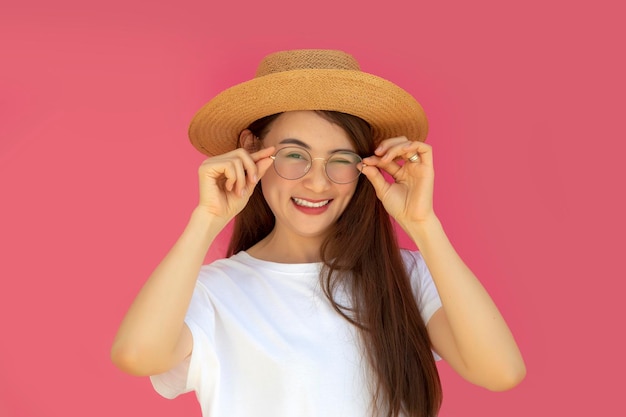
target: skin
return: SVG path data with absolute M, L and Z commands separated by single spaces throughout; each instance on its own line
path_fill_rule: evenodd
M 239 149 L 205 160 L 199 168 L 200 192 L 199 202 L 181 236 L 147 281 L 131 306 L 118 331 L 111 352 L 113 362 L 124 371 L 134 375 L 154 375 L 170 369 L 191 354 L 192 338 L 184 319 L 204 257 L 215 237 L 246 204 L 251 191 L 261 177 L 264 194 L 276 217 L 276 227 L 268 236 L 248 251 L 250 255 L 275 262 L 310 262 L 319 260 L 319 246 L 329 227 L 343 211 L 354 192 L 355 184 L 335 184 L 326 177 L 321 161 L 314 161 L 311 171 L 299 180 L 286 180 L 279 177 L 271 167 L 273 161 L 269 157 L 282 146 L 281 141 L 288 138 L 297 139 L 310 148 L 313 157 L 326 158 L 329 152 L 338 147 L 354 149 L 344 131 L 313 112 L 290 112 L 282 115 L 275 121 L 264 141 L 264 149 L 252 153 Z M 428 322 L 427 328 L 434 350 L 461 376 L 472 383 L 496 391 L 512 388 L 524 378 L 526 372 L 523 359 L 509 328 L 485 289 L 455 251 L 433 209 L 434 174 L 432 148 L 426 144 L 398 137 L 382 141 L 375 154 L 364 159 L 363 173 L 373 185 L 385 208 L 418 246 L 432 275 L 443 305 Z M 328 209 L 321 214 L 307 215 L 295 208 L 292 196 L 316 201 L 332 199 Z M 243 131 L 240 139 L 246 144 L 256 140 L 250 131 Z M 380 171 L 388 172 L 395 181 L 388 183 Z M 409 157 L 418 154 L 418 162 L 407 162 Z
M 362 171 L 374 185 L 377 195 L 388 212 L 408 234 L 418 247 L 432 275 L 443 305 L 428 322 L 427 328 L 434 350 L 459 374 L 468 381 L 491 390 L 498 391 L 510 389 L 523 380 L 526 372 L 525 365 L 518 347 L 504 319 L 485 289 L 454 249 L 433 209 L 433 195 L 434 175 L 432 147 L 424 143 L 408 141 L 404 136 L 383 141 L 372 157 L 363 160 L 368 166 Z M 418 162 L 398 164 L 398 158 L 406 160 L 416 154 L 420 157 Z M 389 173 L 396 182 L 389 184 L 385 179 L 376 167 Z
M 287 180 L 280 177 L 273 169 L 269 169 L 263 177 L 262 188 L 264 196 L 276 218 L 276 225 L 272 232 L 264 239 L 247 251 L 252 256 L 269 261 L 285 263 L 303 263 L 319 261 L 319 248 L 330 228 L 343 212 L 353 195 L 356 188 L 356 181 L 348 184 L 337 184 L 330 181 L 325 172 L 323 160 L 313 160 L 312 167 L 305 176 L 297 180 Z M 264 146 L 271 146 L 278 150 L 285 147 L 299 145 L 308 150 L 313 158 L 326 158 L 334 151 L 338 149 L 355 151 L 345 130 L 312 112 L 290 112 L 282 115 L 272 124 L 272 128 L 263 140 Z M 319 214 L 310 214 L 299 209 L 293 198 L 303 199 L 312 202 L 331 200 Z M 242 135 L 245 140 L 250 140 L 251 132 L 246 131 Z

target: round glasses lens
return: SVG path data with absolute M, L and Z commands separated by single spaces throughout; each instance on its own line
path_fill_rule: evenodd
M 326 163 L 326 172 L 329 178 L 335 183 L 344 184 L 355 181 L 359 176 L 361 172 L 359 168 L 359 165 L 362 161 L 361 157 L 355 153 L 341 151 L 332 154 Z
M 305 175 L 310 167 L 311 161 L 311 157 L 305 149 L 288 147 L 278 151 L 275 155 L 274 167 L 279 176 L 286 179 L 292 180 L 300 178 Z

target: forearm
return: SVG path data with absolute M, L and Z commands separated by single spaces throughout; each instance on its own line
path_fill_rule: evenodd
M 120 326 L 112 348 L 112 359 L 122 368 L 127 367 L 126 371 L 141 373 L 138 369 L 159 368 L 161 363 L 167 362 L 175 352 L 183 330 L 184 320 L 193 292 L 199 271 L 209 247 L 224 225 L 204 212 L 196 210 L 192 215 L 188 224 L 178 240 L 150 276 L 131 305 Z
M 491 372 L 499 375 L 510 373 L 511 369 L 517 370 L 523 368 L 523 361 L 516 343 L 504 319 L 493 301 L 483 286 L 459 256 L 446 235 L 440 221 L 434 215 L 431 219 L 418 225 L 409 225 L 407 231 L 418 247 L 432 275 L 442 301 L 443 307 L 460 357 L 470 373 L 487 375 Z

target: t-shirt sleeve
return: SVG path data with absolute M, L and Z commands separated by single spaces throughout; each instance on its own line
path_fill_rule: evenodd
M 156 391 L 165 398 L 172 399 L 182 394 L 196 390 L 202 385 L 211 384 L 206 380 L 208 375 L 215 374 L 201 368 L 216 366 L 214 343 L 214 310 L 206 287 L 198 280 L 185 319 L 185 324 L 189 327 L 193 340 L 192 353 L 180 363 L 173 368 L 161 374 L 150 376 L 151 383 Z
M 442 305 L 439 295 L 429 270 L 421 254 L 417 251 L 410 251 L 406 250 L 402 252 L 409 274 L 414 295 L 416 299 L 420 313 L 426 325 L 432 316 Z
M 412 251 L 404 250 L 402 253 L 409 274 L 414 295 L 416 299 L 421 317 L 426 325 L 432 316 L 442 305 L 439 295 L 429 270 L 421 254 L 417 251 Z M 437 353 L 433 351 L 433 355 L 436 361 L 442 359 Z

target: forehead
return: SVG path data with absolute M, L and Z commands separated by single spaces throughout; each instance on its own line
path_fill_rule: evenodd
M 332 122 L 313 111 L 296 111 L 292 112 L 286 112 L 282 114 L 272 123 L 264 140 L 265 144 L 271 146 L 280 146 L 281 142 L 288 141 L 294 139 L 300 142 L 307 147 L 313 150 L 326 151 L 338 149 L 347 149 L 354 150 L 355 148 L 348 134 L 342 127 L 337 124 Z

